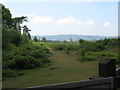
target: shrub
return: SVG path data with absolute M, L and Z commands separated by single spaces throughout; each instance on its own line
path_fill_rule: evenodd
M 82 39 L 81 40 L 80 38 L 79 43 L 84 43 L 86 41 Z
M 3 69 L 11 68 L 9 69 L 15 69 L 15 61 L 13 60 L 7 60 L 9 61 L 5 61 L 1 62 L 4 64 L 2 65 Z
M 108 52 L 98 52 L 96 56 L 99 58 L 97 59 L 101 59 L 110 58 L 114 56 L 114 55 Z
M 5 61 L 12 60 L 14 55 L 14 52 L 9 53 L 11 52 L 6 52 L 2 51 L 2 56 L 3 54 L 2 58 L 3 56 L 2 60 Z
M 40 61 L 39 59 L 35 59 L 34 57 L 30 56 L 22 56 L 18 55 L 14 58 L 15 60 L 15 68 L 18 69 L 31 69 L 36 67 L 41 66 Z
M 74 49 L 73 44 L 70 44 L 66 45 L 65 49 L 69 51 Z
M 5 80 L 6 78 L 19 76 L 24 74 L 24 73 L 16 71 L 17 70 L 8 69 L 6 69 L 2 71 L 2 77 L 3 75 L 2 79 Z
M 65 48 L 65 44 L 59 43 L 60 44 L 55 44 L 53 48 L 55 49 L 53 50 L 64 50 Z
M 65 53 L 68 55 L 70 55 L 70 51 L 69 50 L 65 50 Z
M 27 35 L 23 34 L 24 35 L 21 35 L 22 40 L 21 43 L 24 44 L 28 43 L 29 39 Z
M 81 56 L 85 56 L 86 51 L 83 47 L 82 49 L 79 49 L 79 55 Z
M 50 53 L 49 49 L 45 48 L 44 51 L 46 53 Z
M 96 46 L 96 50 L 99 51 L 104 50 L 105 49 L 104 45 L 100 44 L 97 44 Z
M 20 32 L 17 30 L 10 30 L 11 38 L 10 36 L 11 40 L 11 44 L 12 43 L 17 46 L 20 45 L 22 40 Z
M 44 47 L 36 46 L 30 43 L 25 44 L 21 45 L 14 50 L 10 50 L 8 53 L 8 51 L 4 51 L 3 54 L 3 68 L 6 69 L 8 68 L 13 69 L 30 69 L 43 66 L 45 63 L 50 63 L 48 59 L 49 54 L 48 56 L 49 49 L 48 51 L 48 49 Z
M 83 62 L 88 61 L 93 61 L 97 60 L 97 58 L 90 56 L 84 56 L 79 58 L 78 59 L 78 60 Z

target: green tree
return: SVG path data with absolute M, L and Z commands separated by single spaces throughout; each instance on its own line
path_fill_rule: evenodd
M 79 43 L 84 43 L 85 40 L 81 39 L 80 38 Z
M 21 32 L 21 28 L 20 24 L 24 23 L 22 22 L 27 22 L 28 18 L 27 20 L 27 17 L 23 16 L 22 17 L 18 17 L 12 18 L 14 30 L 15 29 L 19 30 L 20 34 Z
M 26 16 L 18 17 L 12 18 L 12 15 L 9 9 L 4 6 L 5 5 L 0 4 L 1 7 L 2 5 L 2 26 L 9 28 L 13 28 L 12 27 L 15 29 L 20 31 L 21 33 L 21 28 L 20 24 L 22 24 L 22 23 L 27 21 L 28 20 Z
M 44 36 L 42 39 L 42 42 L 47 42 L 47 40 Z
M 1 4 L 2 8 L 2 26 L 10 28 L 11 26 L 12 28 L 13 19 L 12 21 L 12 16 L 10 11 L 7 7 L 6 9 L 5 6 Z
M 27 21 L 27 17 L 22 17 L 24 16 L 20 17 L 12 18 L 12 15 L 8 8 L 5 8 L 5 6 L 1 4 L 0 5 L 2 5 L 2 39 L 3 43 L 1 44 L 4 46 L 2 46 L 4 50 L 7 46 L 9 46 L 10 43 L 16 45 L 16 46 L 20 45 L 22 40 L 21 33 L 20 32 L 21 28 L 20 24 L 21 24 L 25 21 Z M 27 32 L 29 37 L 30 39 L 30 35 L 29 32 Z
M 11 35 L 10 35 L 8 30 L 6 29 L 8 28 L 3 27 L 2 30 L 2 49 L 4 49 L 8 47 L 10 43 L 10 39 Z
M 20 45 L 22 40 L 21 35 L 19 32 L 19 31 L 9 28 L 11 29 L 9 29 L 5 27 L 3 27 L 2 32 L 2 45 L 3 49 L 7 48 L 8 47 L 10 43 L 16 45 L 16 46 Z
M 24 17 L 26 16 L 12 18 L 12 14 L 11 14 L 10 10 L 3 5 L 1 3 L 2 9 L 2 26 L 9 28 L 13 27 L 15 29 L 19 30 L 20 32 L 21 28 L 20 24 L 21 24 L 25 21 L 26 22 L 27 21 L 27 17 Z
M 38 40 L 36 36 L 35 36 L 33 40 L 33 41 L 37 42 Z
M 80 51 L 79 52 L 80 56 L 85 56 L 86 52 L 87 51 L 83 48 L 78 50 Z
M 12 29 L 14 30 L 10 30 L 11 38 L 10 36 L 11 42 L 11 43 L 17 46 L 19 46 L 20 45 L 22 40 L 21 35 L 19 32 L 19 31 Z
M 30 40 L 31 38 L 31 36 L 29 32 L 30 31 L 32 30 L 29 30 L 27 26 L 25 24 L 23 27 L 23 34 L 27 35 Z

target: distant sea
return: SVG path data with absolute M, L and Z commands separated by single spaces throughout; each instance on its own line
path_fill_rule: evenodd
M 107 38 L 105 39 L 118 38 L 117 36 L 100 36 L 86 35 L 77 35 L 67 34 L 64 34 L 60 35 L 36 35 L 38 39 L 42 40 L 41 39 L 44 37 L 48 40 L 57 41 L 65 41 L 63 40 L 69 41 L 71 37 L 73 41 L 79 41 L 77 40 L 82 39 L 90 41 L 94 41 L 103 39 Z M 31 35 L 32 39 L 34 38 L 33 34 L 32 37 Z

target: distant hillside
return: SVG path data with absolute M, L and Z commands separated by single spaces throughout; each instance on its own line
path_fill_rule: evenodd
M 85 35 L 76 35 L 68 34 L 70 35 L 66 34 L 62 34 L 64 35 L 48 35 L 40 36 L 42 35 L 37 35 L 37 39 L 38 38 L 42 39 L 44 37 L 48 40 L 54 40 L 61 41 L 68 40 L 66 41 L 70 40 L 71 37 L 72 39 L 72 40 L 76 41 L 80 39 L 89 40 L 89 41 L 96 40 L 100 40 L 106 38 L 116 38 L 118 37 L 104 36 L 99 36 Z M 32 36 L 32 40 L 34 37 L 35 36 Z

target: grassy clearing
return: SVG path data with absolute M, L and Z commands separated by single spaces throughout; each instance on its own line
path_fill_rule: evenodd
M 27 87 L 38 86 L 52 84 L 67 82 L 76 81 L 85 80 L 92 76 L 96 76 L 98 71 L 97 72 L 98 68 L 98 63 L 97 61 L 89 62 L 81 62 L 81 63 L 75 60 L 76 58 L 76 56 L 71 55 L 67 55 L 62 51 L 50 51 L 53 53 L 51 57 L 50 56 L 51 63 L 52 61 L 52 66 L 49 66 L 45 68 L 39 68 L 25 71 L 25 75 L 20 76 L 13 78 L 9 78 L 4 81 L 3 82 L 3 88 L 20 88 Z

